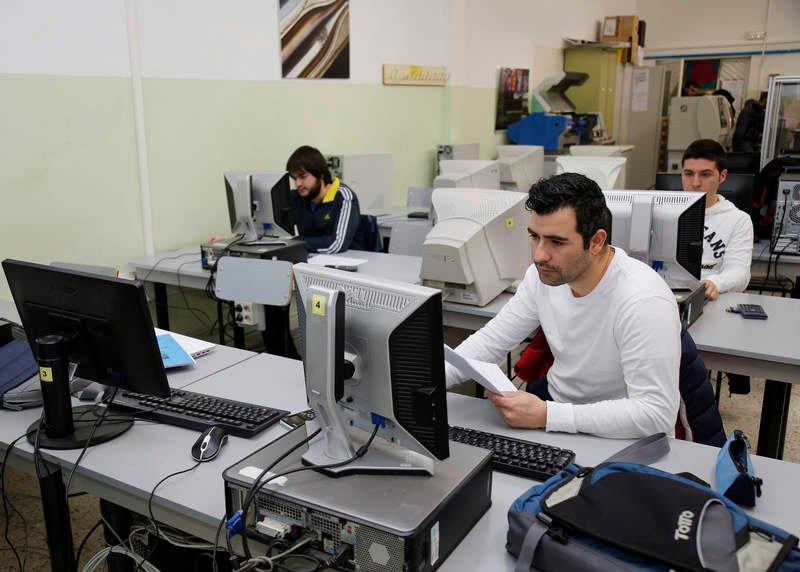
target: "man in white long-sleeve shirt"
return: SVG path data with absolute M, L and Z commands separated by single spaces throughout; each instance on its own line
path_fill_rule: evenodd
M 567 173 L 541 180 L 532 186 L 526 206 L 531 212 L 529 231 L 534 264 L 529 268 L 515 295 L 494 318 L 455 349 L 464 356 L 495 363 L 540 325 L 544 331 L 555 360 L 546 377 L 528 385 L 528 390 L 487 395 L 510 426 L 522 428 L 545 428 L 549 431 L 582 432 L 617 438 L 638 437 L 660 432 L 673 433 L 679 403 L 680 323 L 675 297 L 662 278 L 646 265 L 607 244 L 612 218 L 598 185 L 581 174 Z M 448 388 L 464 380 L 460 371 L 447 364 Z
M 728 177 L 725 167 L 725 151 L 718 142 L 708 139 L 701 139 L 693 142 L 684 153 L 682 163 L 682 182 L 685 191 L 697 191 L 706 193 L 705 225 L 701 279 L 705 282 L 705 297 L 713 301 L 722 293 L 730 291 L 743 291 L 749 283 L 753 243 L 753 226 L 749 215 L 718 194 L 719 185 Z

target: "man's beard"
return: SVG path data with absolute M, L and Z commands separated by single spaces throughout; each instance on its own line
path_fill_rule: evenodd
M 321 191 L 322 184 L 322 180 L 318 179 L 314 187 L 310 189 L 309 195 L 302 197 L 306 202 L 311 202 L 316 199 L 319 195 Z

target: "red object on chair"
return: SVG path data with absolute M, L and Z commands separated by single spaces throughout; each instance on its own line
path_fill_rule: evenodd
M 553 363 L 554 359 L 543 331 L 540 328 L 531 342 L 523 351 L 514 367 L 514 371 L 517 377 L 528 383 L 536 380 L 545 376 Z

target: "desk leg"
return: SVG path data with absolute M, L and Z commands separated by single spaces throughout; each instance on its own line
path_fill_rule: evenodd
M 217 307 L 217 321 L 219 337 L 219 345 L 226 345 L 225 335 L 225 331 L 224 312 L 223 305 L 227 303 L 218 300 L 216 305 Z
M 154 287 L 155 300 L 156 318 L 157 326 L 162 329 L 169 330 L 169 320 L 167 296 L 167 287 L 165 283 L 153 283 Z
M 766 380 L 762 405 L 762 413 L 759 428 L 759 435 L 757 447 L 757 454 L 773 458 L 782 459 L 791 393 L 792 384 L 773 380 Z
M 244 329 L 238 325 L 234 324 L 233 328 L 234 338 L 234 347 L 241 349 L 245 349 L 244 334 Z
M 76 572 L 75 559 L 69 510 L 66 499 L 66 491 L 61 470 L 50 465 L 45 466 L 45 462 L 38 460 L 33 461 L 40 464 L 40 472 L 46 475 L 39 479 L 39 484 L 51 565 L 51 571 L 56 572 Z
M 266 329 L 262 331 L 262 338 L 265 348 L 266 353 L 287 357 L 291 359 L 301 359 L 296 350 L 290 331 L 290 323 L 289 306 L 272 306 L 264 305 Z

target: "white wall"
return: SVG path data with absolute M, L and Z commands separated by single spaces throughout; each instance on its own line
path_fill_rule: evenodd
M 75 0 L 68 2 L 49 0 L 1 0 L 0 5 L 0 73 L 11 73 L 89 76 L 129 76 L 130 68 L 127 45 L 126 4 L 133 3 L 137 13 L 143 77 L 157 78 L 253 80 L 275 80 L 281 78 L 277 12 L 277 0 L 238 0 L 234 3 L 211 0 Z M 597 39 L 598 24 L 605 15 L 635 14 L 637 0 L 561 0 L 557 5 L 548 0 L 351 0 L 351 83 L 381 84 L 381 63 L 447 66 L 450 85 L 473 87 L 495 87 L 498 67 L 531 67 L 535 61 L 552 62 L 554 53 L 560 53 L 563 38 Z
M 126 76 L 130 74 L 125 12 L 125 0 L 72 0 L 68 2 L 49 0 L 0 0 L 0 73 L 89 76 Z
M 560 51 L 565 37 L 597 41 L 598 27 L 604 16 L 635 14 L 636 0 L 605 0 L 601 1 L 581 0 L 507 0 L 485 1 L 453 0 L 453 31 L 451 77 L 454 84 L 472 87 L 494 87 L 497 83 L 497 70 L 501 67 L 531 67 L 535 59 L 534 52 L 540 48 L 540 56 L 544 54 L 552 55 L 552 49 Z M 542 61 L 552 62 L 552 57 L 545 57 Z M 537 69 L 532 72 L 537 77 Z
M 639 17 L 647 22 L 646 42 L 648 55 L 656 52 L 660 54 L 670 50 L 695 49 L 710 51 L 718 48 L 760 50 L 762 42 L 745 40 L 746 32 L 767 31 L 767 47 L 779 47 L 778 44 L 789 43 L 800 44 L 800 3 L 796 0 L 637 0 L 637 10 Z
M 747 89 L 750 96 L 767 88 L 769 74 L 775 73 L 795 75 L 800 73 L 800 0 L 688 0 L 637 0 L 637 14 L 647 22 L 646 43 L 646 57 L 682 55 L 699 56 L 706 54 L 753 52 Z M 747 32 L 767 31 L 766 41 L 748 41 L 745 37 Z M 776 50 L 787 51 L 791 53 L 774 54 L 768 53 Z M 762 50 L 767 53 L 761 58 Z

